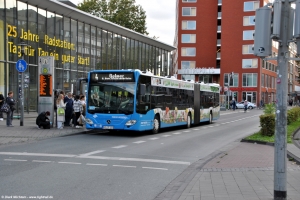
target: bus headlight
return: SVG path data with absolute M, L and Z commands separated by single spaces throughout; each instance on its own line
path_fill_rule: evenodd
M 86 123 L 92 125 L 93 123 L 93 121 L 87 118 L 85 120 Z
M 136 124 L 136 120 L 131 120 L 127 121 L 125 125 L 127 126 L 131 126 L 135 124 Z

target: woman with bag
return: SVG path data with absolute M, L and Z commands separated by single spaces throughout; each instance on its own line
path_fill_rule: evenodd
M 57 128 L 59 129 L 63 129 L 63 125 L 65 121 L 65 110 L 67 102 L 65 104 L 63 100 L 64 96 L 61 94 L 60 93 L 56 101 L 57 111 Z
M 77 96 L 76 94 L 75 99 L 73 103 L 73 108 L 75 115 L 75 120 L 74 124 L 75 128 L 82 128 L 82 124 L 81 124 L 77 121 L 79 121 L 79 118 L 83 110 L 82 104 L 79 98 L 80 98 L 78 94 Z

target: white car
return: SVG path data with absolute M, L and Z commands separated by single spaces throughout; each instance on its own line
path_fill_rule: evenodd
M 236 108 L 239 109 L 244 109 L 244 101 L 243 101 L 236 103 Z M 257 107 L 255 103 L 248 102 L 248 109 L 252 109 Z

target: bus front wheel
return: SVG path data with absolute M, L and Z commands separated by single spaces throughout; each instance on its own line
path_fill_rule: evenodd
M 160 126 L 160 121 L 158 116 L 155 116 L 153 123 L 153 127 L 152 132 L 153 134 L 157 134 L 159 132 Z

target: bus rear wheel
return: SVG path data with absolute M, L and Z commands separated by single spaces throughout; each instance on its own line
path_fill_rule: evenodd
M 155 134 L 157 134 L 159 132 L 160 126 L 160 121 L 158 116 L 157 115 L 154 117 L 153 126 L 152 133 Z
M 191 126 L 191 115 L 192 114 L 188 113 L 187 120 L 187 128 L 190 128 Z

